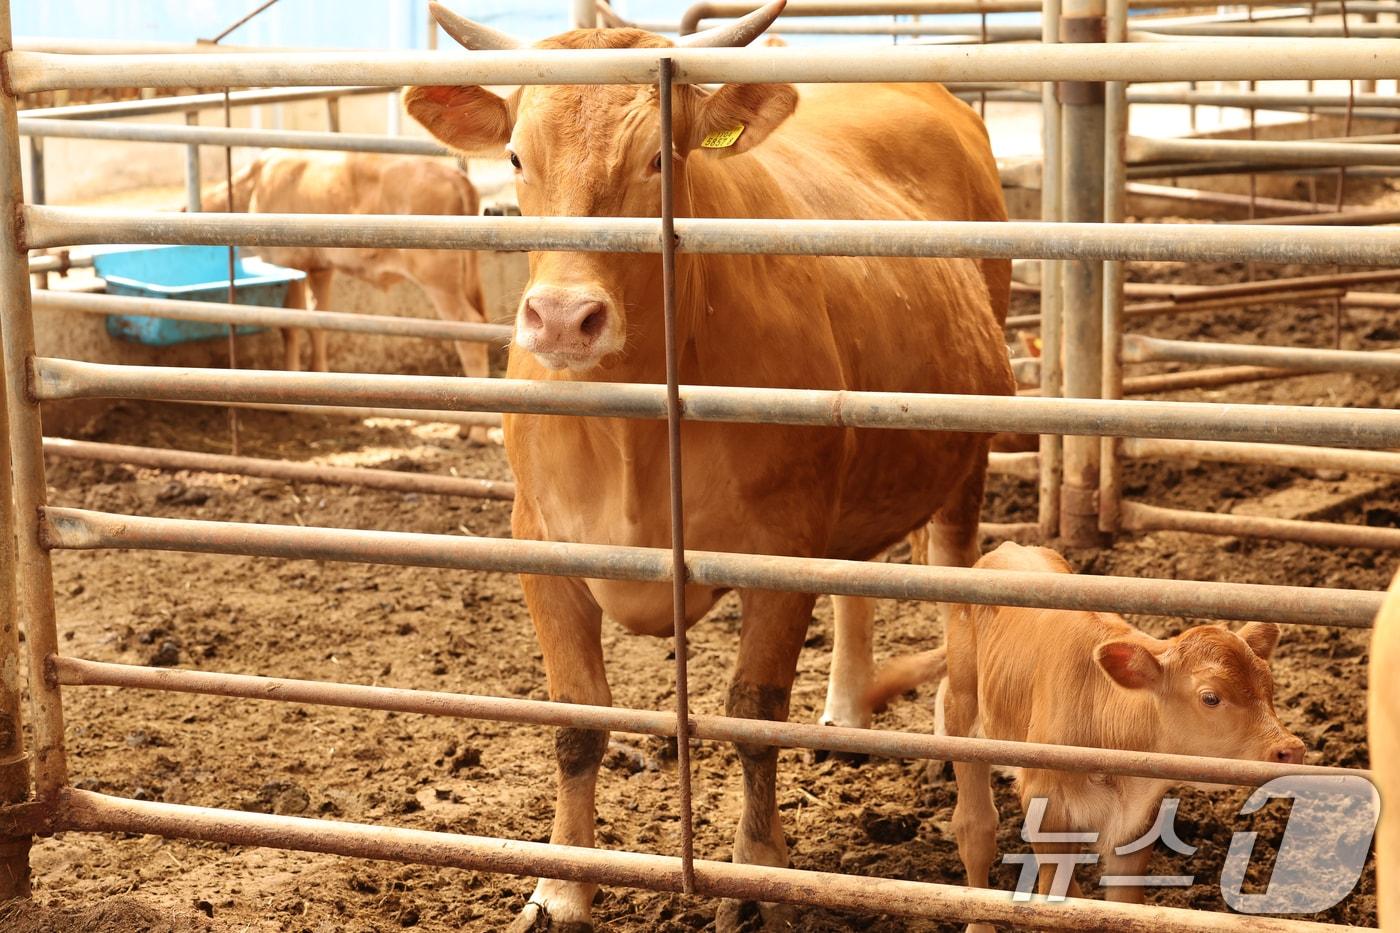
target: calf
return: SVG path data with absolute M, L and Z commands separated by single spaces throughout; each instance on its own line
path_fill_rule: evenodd
M 957 606 L 948 614 L 947 677 L 943 715 L 948 734 L 1040 743 L 1292 763 L 1301 763 L 1305 746 L 1279 722 L 1273 706 L 1273 684 L 1267 662 L 1278 640 L 1277 625 L 1251 622 L 1235 633 L 1221 625 L 1198 625 L 1171 639 L 1156 639 L 1136 629 L 1116 614 L 990 606 Z M 1023 808 L 1029 813 L 1034 798 L 1045 798 L 1040 833 L 1096 832 L 1106 874 L 1142 877 L 1153 846 L 1121 855 L 1114 850 L 1144 836 L 1153 823 L 1170 780 L 1022 768 L 1019 783 Z M 998 819 L 986 763 L 954 763 L 958 792 L 953 825 L 969 884 L 985 887 L 995 854 Z M 1057 552 L 1007 542 L 977 562 L 978 568 L 1063 573 L 1073 572 Z M 876 681 L 874 701 L 881 702 L 893 686 L 908 686 L 897 671 Z M 1109 900 L 1142 902 L 1141 886 L 1109 887 Z M 1051 859 L 1040 865 L 1039 894 L 1049 894 L 1057 865 Z M 1033 843 L 1038 855 L 1065 851 L 1065 844 Z M 1079 897 L 1079 888 L 1071 881 L 1068 894 Z

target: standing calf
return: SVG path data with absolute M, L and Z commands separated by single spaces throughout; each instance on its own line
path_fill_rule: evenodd
M 1198 625 L 1171 639 L 1156 639 L 1136 629 L 1116 614 L 989 606 L 957 606 L 948 616 L 947 679 L 942 712 L 948 734 L 1006 740 L 1211 757 L 1243 758 L 1295 764 L 1303 761 L 1304 743 L 1285 729 L 1275 713 L 1268 660 L 1279 638 L 1277 625 L 1251 622 L 1235 633 L 1220 625 Z M 1106 875 L 1143 876 L 1154 846 L 1119 856 L 1114 850 L 1143 836 L 1151 828 L 1170 780 L 1022 768 L 1019 783 L 1023 807 L 1028 813 L 1035 798 L 1046 799 L 1040 833 L 1096 833 Z M 952 824 L 970 885 L 986 887 L 996 851 L 997 814 L 987 764 L 955 762 L 958 796 Z M 1057 552 L 1007 543 L 979 560 L 978 568 L 1065 573 L 1073 572 Z M 872 688 L 876 704 L 908 681 L 897 668 Z M 1114 885 L 1106 891 L 1109 900 L 1142 902 L 1141 886 Z M 1056 867 L 1053 858 L 1040 864 L 1038 893 L 1049 894 Z M 1066 844 L 1034 843 L 1037 856 L 1065 851 Z M 1068 894 L 1079 897 L 1079 887 L 1071 881 Z

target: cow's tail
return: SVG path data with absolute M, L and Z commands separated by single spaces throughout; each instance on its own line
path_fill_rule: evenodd
M 947 671 L 946 647 L 941 647 L 928 651 L 899 657 L 889 662 L 877 671 L 867 694 L 867 699 L 872 710 L 878 712 L 884 710 L 892 699 L 924 684 L 944 678 Z

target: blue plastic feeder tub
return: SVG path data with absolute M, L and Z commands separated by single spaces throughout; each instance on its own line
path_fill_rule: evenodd
M 105 280 L 107 294 L 148 298 L 224 302 L 228 295 L 227 246 L 156 246 L 115 249 L 94 254 L 95 272 Z M 229 330 L 224 325 L 136 315 L 108 315 L 107 332 L 117 338 L 153 346 L 165 346 L 225 336 Z M 303 272 L 272 265 L 255 258 L 241 258 L 235 250 L 235 293 L 237 304 L 283 307 L 290 284 L 306 278 Z M 239 334 L 255 334 L 264 328 L 248 325 L 237 328 Z

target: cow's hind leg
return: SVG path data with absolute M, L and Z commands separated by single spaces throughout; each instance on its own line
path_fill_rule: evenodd
M 330 269 L 314 270 L 307 276 L 315 310 L 322 311 L 329 310 L 332 304 L 331 297 L 334 272 Z M 328 372 L 327 332 L 319 329 L 310 330 L 310 337 L 312 349 L 312 370 L 318 372 Z
M 741 592 L 743 615 L 738 659 L 727 702 L 727 714 L 734 717 L 782 721 L 788 717 L 790 695 L 797 663 L 815 599 L 812 595 L 753 590 Z M 788 853 L 777 807 L 776 788 L 777 750 L 770 746 L 735 744 L 743 769 L 744 801 L 733 853 L 733 862 L 779 867 L 788 865 Z M 748 905 L 726 900 L 718 910 L 716 929 L 723 933 L 731 933 L 743 927 Z M 759 905 L 767 929 L 790 929 L 793 911 L 785 905 Z
M 601 640 L 601 612 L 580 581 L 556 577 L 524 576 L 521 583 L 543 654 L 551 700 L 592 705 L 611 705 L 611 696 L 604 667 Z M 550 841 L 555 845 L 594 846 L 596 776 L 609 738 L 606 731 L 562 727 L 556 731 L 557 795 L 555 816 Z M 515 933 L 549 930 L 555 933 L 580 933 L 591 930 L 591 906 L 597 885 L 540 878 L 527 906 L 510 929 Z
M 284 327 L 280 329 L 283 340 L 283 370 L 296 372 L 301 370 L 301 352 L 302 340 L 305 333 L 301 328 Z M 296 280 L 290 284 L 284 302 L 284 308 L 304 310 L 308 307 L 307 289 L 305 280 Z
M 828 689 L 824 711 L 820 719 L 821 724 L 863 728 L 871 726 L 872 714 L 868 699 L 873 677 L 873 631 L 875 599 L 867 597 L 833 596 L 834 635 Z

